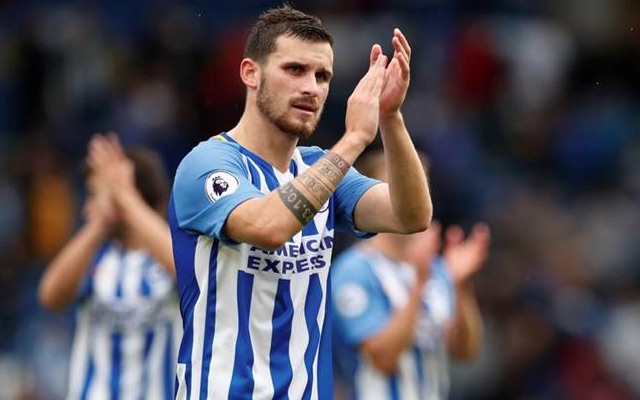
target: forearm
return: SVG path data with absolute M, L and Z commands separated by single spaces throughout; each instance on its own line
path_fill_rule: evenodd
M 362 350 L 372 362 L 376 368 L 387 374 L 393 374 L 397 368 L 399 360 L 402 353 L 413 345 L 415 340 L 415 332 L 418 318 L 421 311 L 421 296 L 424 285 L 416 285 L 412 290 L 408 302 L 405 307 L 397 311 L 384 329 L 374 337 L 368 339 L 362 346 Z
M 386 116 L 380 120 L 381 137 L 383 143 L 387 168 L 390 199 L 393 212 L 399 226 L 404 227 L 408 231 L 414 231 L 423 229 L 430 224 L 433 212 L 431 197 L 425 170 L 413 144 L 404 122 L 402 114 L 398 112 Z
M 225 226 L 225 233 L 231 238 L 239 242 L 250 243 L 266 250 L 270 250 L 278 248 L 298 232 L 311 220 L 328 200 L 344 177 L 350 165 L 349 161 L 336 151 L 332 150 L 323 156 L 309 168 L 294 179 L 278 188 L 263 198 L 250 200 L 238 206 L 230 215 Z M 348 157 L 355 157 L 356 152 L 346 145 L 337 149 Z
M 483 326 L 481 315 L 471 283 L 467 282 L 457 286 L 456 293 L 458 299 L 457 311 L 455 319 L 449 329 L 448 342 L 449 351 L 453 358 L 460 360 L 470 360 L 475 357 L 479 349 L 481 341 Z
M 77 295 L 79 287 L 86 275 L 91 262 L 93 258 L 107 236 L 107 231 L 97 223 L 88 223 L 79 230 L 70 241 L 66 244 L 49 264 L 40 282 L 38 290 L 39 301 L 45 308 L 53 310 L 62 310 L 72 302 Z
M 114 198 L 123 221 L 141 243 L 149 252 L 155 260 L 159 262 L 173 277 L 176 274 L 173 256 L 171 238 L 169 227 L 167 223 L 158 212 L 149 206 L 136 190 L 120 190 Z

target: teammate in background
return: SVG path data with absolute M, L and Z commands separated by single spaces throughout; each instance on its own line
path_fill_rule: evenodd
M 247 91 L 243 116 L 235 127 L 197 145 L 183 160 L 176 171 L 169 214 L 185 330 L 179 353 L 177 399 L 283 399 L 333 399 L 332 386 L 329 270 L 335 228 L 344 229 L 361 236 L 380 231 L 412 233 L 426 229 L 432 216 L 429 188 L 422 167 L 400 112 L 409 84 L 410 45 L 398 28 L 392 34 L 393 55 L 389 60 L 377 43 L 371 47 L 369 68 L 347 101 L 345 135 L 328 151 L 315 147 L 297 147 L 299 138 L 307 138 L 314 132 L 326 100 L 333 71 L 332 37 L 318 19 L 286 5 L 264 12 L 250 31 L 239 73 Z M 362 176 L 349 166 L 376 137 L 379 126 L 389 164 L 388 184 Z
M 449 390 L 449 355 L 458 360 L 470 360 L 477 354 L 481 338 L 482 322 L 470 278 L 485 262 L 488 255 L 490 238 L 488 226 L 476 223 L 467 239 L 459 226 L 449 227 L 445 232 L 445 242 L 440 257 L 440 225 L 434 222 L 428 230 L 414 235 L 380 234 L 370 240 L 361 242 L 343 252 L 334 261 L 332 276 L 334 311 L 334 359 L 338 374 L 344 377 L 352 398 L 377 400 L 394 399 L 447 399 Z M 358 169 L 361 173 L 386 181 L 384 153 L 372 152 L 361 159 Z
M 74 303 L 78 304 L 75 335 L 71 359 L 68 399 L 104 399 L 108 398 L 173 399 L 177 345 L 181 330 L 169 229 L 164 218 L 169 190 L 169 181 L 158 155 L 145 148 L 133 148 L 124 153 L 115 134 L 93 136 L 88 147 L 86 184 L 88 195 L 84 208 L 85 223 L 49 264 L 40 283 L 39 298 L 42 305 L 51 310 L 62 310 Z

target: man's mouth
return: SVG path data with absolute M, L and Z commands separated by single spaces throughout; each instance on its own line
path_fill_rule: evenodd
M 295 103 L 297 104 L 293 104 L 293 107 L 300 110 L 308 112 L 315 113 L 317 110 L 317 106 L 311 103 Z

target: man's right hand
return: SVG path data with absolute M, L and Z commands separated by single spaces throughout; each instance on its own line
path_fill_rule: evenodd
M 348 142 L 362 145 L 361 151 L 374 141 L 378 130 L 379 109 L 380 99 L 388 57 L 382 53 L 380 45 L 376 44 L 372 46 L 370 57 L 370 64 L 369 69 L 355 88 L 348 100 L 345 121 L 346 131 L 344 137 Z M 352 158 L 345 154 L 348 161 L 353 162 L 359 154 Z

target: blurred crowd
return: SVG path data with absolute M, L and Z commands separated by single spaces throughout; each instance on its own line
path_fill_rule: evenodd
M 370 44 L 380 42 L 388 53 L 391 28 L 401 27 L 412 44 L 412 85 L 403 113 L 419 148 L 429 155 L 436 218 L 443 224 L 460 223 L 467 228 L 480 219 L 489 223 L 492 231 L 491 257 L 474 281 L 487 331 L 479 360 L 454 367 L 452 399 L 640 399 L 640 151 L 640 3 L 636 0 L 299 0 L 292 4 L 321 17 L 335 35 L 335 75 L 319 131 L 308 142 L 328 148 L 343 132 L 346 99 L 367 67 Z M 49 314 L 38 307 L 35 290 L 43 268 L 78 225 L 83 192 L 82 159 L 92 132 L 117 131 L 124 144 L 145 144 L 159 151 L 170 172 L 191 147 L 213 134 L 232 127 L 242 111 L 245 91 L 237 75 L 247 26 L 263 9 L 281 2 L 258 0 L 189 2 L 141 0 L 132 2 L 40 0 L 0 1 L 0 400 L 63 399 L 73 316 Z

